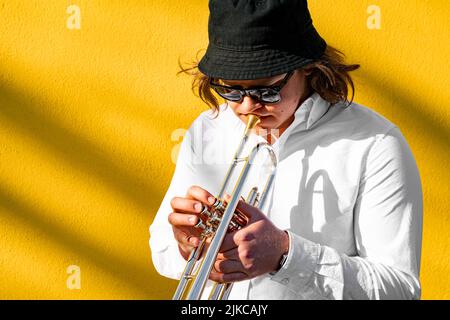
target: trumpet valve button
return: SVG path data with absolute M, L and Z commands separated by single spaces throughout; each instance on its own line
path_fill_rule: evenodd
M 233 221 L 231 221 L 229 227 L 229 231 L 233 231 L 239 229 L 240 226 L 235 222 Z
M 200 219 L 196 225 L 193 227 L 204 230 L 206 229 L 206 226 L 201 219 Z
M 217 199 L 213 206 L 216 211 L 223 213 L 225 209 L 225 205 L 223 201 Z
M 209 211 L 207 206 L 203 206 L 203 208 L 201 212 L 200 211 L 200 215 L 208 217 L 211 217 L 212 213 Z

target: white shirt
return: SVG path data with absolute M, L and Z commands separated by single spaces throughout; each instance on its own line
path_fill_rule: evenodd
M 273 276 L 266 274 L 253 279 L 235 283 L 229 299 L 420 299 L 419 279 L 422 231 L 422 192 L 419 174 L 414 158 L 406 141 L 396 126 L 372 110 L 354 103 L 347 107 L 342 103 L 331 106 L 315 92 L 296 111 L 294 121 L 273 145 L 279 161 L 273 189 L 268 201 L 266 214 L 277 227 L 288 231 L 290 239 L 288 257 L 282 269 Z M 184 196 L 191 185 L 199 185 L 213 194 L 217 194 L 245 127 L 229 107 L 222 105 L 218 116 L 214 117 L 210 111 L 203 112 L 193 123 L 185 136 L 181 146 L 173 179 L 150 228 L 150 246 L 154 266 L 161 275 L 178 280 L 186 263 L 179 252 L 168 218 L 171 211 L 170 200 L 175 196 Z M 264 139 L 253 134 L 254 143 Z

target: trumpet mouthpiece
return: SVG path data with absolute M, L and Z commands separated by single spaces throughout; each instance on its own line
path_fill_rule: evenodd
M 247 123 L 245 133 L 246 136 L 260 121 L 260 120 L 256 115 L 250 114 L 247 119 Z

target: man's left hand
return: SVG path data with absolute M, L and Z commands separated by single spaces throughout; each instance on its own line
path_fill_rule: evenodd
M 281 258 L 289 249 L 289 236 L 286 232 L 276 227 L 259 209 L 248 204 L 241 200 L 238 204 L 236 209 L 248 217 L 248 222 L 246 226 L 239 230 L 226 235 L 213 269 L 210 275 L 210 279 L 217 282 L 231 282 L 240 281 L 253 278 L 266 273 L 272 272 L 278 269 Z

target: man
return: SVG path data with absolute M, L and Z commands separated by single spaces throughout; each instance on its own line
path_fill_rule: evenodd
M 214 118 L 210 112 L 203 112 L 194 122 L 183 140 L 173 179 L 150 230 L 150 243 L 154 265 L 161 274 L 175 279 L 180 277 L 190 252 L 199 244 L 200 231 L 196 228 L 202 206 L 212 206 L 226 172 L 249 114 L 257 115 L 261 120 L 256 129 L 255 142 L 265 139 L 274 146 L 278 159 L 276 178 L 266 213 L 241 201 L 237 207 L 249 220 L 245 227 L 226 236 L 209 279 L 220 282 L 235 282 L 230 299 L 420 299 L 420 285 L 419 281 L 422 220 L 422 194 L 419 174 L 413 156 L 399 129 L 389 121 L 367 108 L 347 100 L 348 87 L 354 88 L 349 72 L 357 69 L 358 65 L 346 65 L 338 51 L 328 46 L 313 27 L 306 1 L 292 1 L 210 0 L 209 47 L 197 68 L 183 70 L 194 74 L 200 97 L 217 112 Z M 211 88 L 227 102 L 219 106 Z

